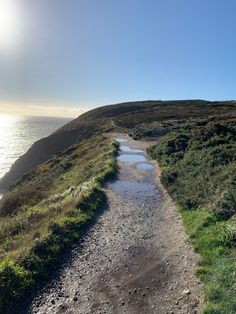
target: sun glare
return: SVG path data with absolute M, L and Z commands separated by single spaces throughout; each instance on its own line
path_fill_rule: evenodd
M 21 26 L 20 19 L 19 2 L 15 0 L 0 0 L 0 49 L 2 50 L 14 48 L 14 47 L 17 42 L 19 38 L 20 26 Z

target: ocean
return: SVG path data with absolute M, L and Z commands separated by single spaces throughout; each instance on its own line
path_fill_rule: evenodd
M 72 119 L 66 118 L 42 117 L 28 117 L 0 114 L 0 178 L 2 178 L 9 170 L 11 166 L 17 158 L 26 152 L 34 142 L 53 133 L 57 129 Z

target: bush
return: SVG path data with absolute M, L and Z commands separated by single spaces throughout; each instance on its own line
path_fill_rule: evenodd
M 25 293 L 28 288 L 32 283 L 32 276 L 31 272 L 27 270 L 14 261 L 10 259 L 5 259 L 0 265 L 0 311 L 6 307 L 10 307 L 15 300 L 24 293 Z
M 197 273 L 205 285 L 206 305 L 203 310 L 203 314 L 231 314 L 236 313 L 236 262 L 235 258 L 236 254 L 235 248 L 236 244 L 236 223 L 235 219 L 236 209 L 236 126 L 213 121 L 208 123 L 197 124 L 191 128 L 170 133 L 159 140 L 148 152 L 151 156 L 159 161 L 162 169 L 162 182 L 181 209 L 185 225 L 195 248 L 201 257 Z
M 5 216 L 14 214 L 17 210 L 21 208 L 22 205 L 29 205 L 29 206 L 33 205 L 39 201 L 42 197 L 44 194 L 42 189 L 36 189 L 36 187 L 32 186 L 31 186 L 24 189 L 18 189 L 7 194 L 3 198 L 0 207 L 0 216 L 5 217 Z
M 220 197 L 216 202 L 212 208 L 211 208 L 216 214 L 219 218 L 219 219 L 223 219 L 227 220 L 228 219 L 235 214 L 236 214 L 236 191 L 235 187 L 229 185 L 228 190 L 224 191 Z

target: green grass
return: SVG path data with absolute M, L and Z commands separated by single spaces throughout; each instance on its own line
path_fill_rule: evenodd
M 185 210 L 181 210 L 184 220 L 184 224 L 193 244 L 194 247 L 201 257 L 197 273 L 200 278 L 204 283 L 204 289 L 206 300 L 206 304 L 203 310 L 204 314 L 230 313 L 231 314 L 236 313 L 236 255 L 235 244 L 236 231 L 234 221 L 217 221 L 214 216 L 203 210 L 197 209 L 193 211 Z
M 236 128 L 233 121 L 212 122 L 206 121 L 199 124 L 191 124 L 171 131 L 159 139 L 156 145 L 149 149 L 149 154 L 160 162 L 162 170 L 162 182 L 178 206 L 183 217 L 185 227 L 194 247 L 201 257 L 197 273 L 204 284 L 204 288 L 206 303 L 203 310 L 203 314 L 231 314 L 236 313 L 236 199 Z
M 0 311 L 17 302 L 40 277 L 47 276 L 50 266 L 64 248 L 80 236 L 82 230 L 91 223 L 100 204 L 105 202 L 101 187 L 103 182 L 116 172 L 115 157 L 117 149 L 116 144 L 100 135 L 107 132 L 123 130 L 136 139 L 158 140 L 158 144 L 149 150 L 149 154 L 160 163 L 162 170 L 162 180 L 168 191 L 180 208 L 184 218 L 186 228 L 195 247 L 202 257 L 198 272 L 205 285 L 206 302 L 205 313 L 235 313 L 234 280 L 236 225 L 234 218 L 236 214 L 236 107 L 235 101 L 213 102 L 198 100 L 183 100 L 179 101 L 147 101 L 121 104 L 97 108 L 84 114 L 63 127 L 47 138 L 39 141 L 13 166 L 11 170 L 0 182 L 2 188 L 7 187 L 24 175 L 14 188 L 0 201 Z M 55 153 L 66 149 L 46 162 L 42 163 Z M 33 168 L 30 172 L 23 174 Z
M 12 307 L 29 291 L 40 278 L 46 278 L 50 272 L 50 268 L 63 250 L 80 237 L 83 232 L 94 220 L 98 213 L 98 209 L 105 206 L 106 198 L 101 185 L 116 173 L 116 155 L 118 147 L 116 143 L 107 138 L 98 137 L 75 147 L 71 150 L 57 156 L 51 161 L 41 165 L 18 184 L 9 194 L 5 196 L 1 204 L 0 239 L 0 254 L 1 258 L 0 267 L 0 312 L 6 313 L 10 312 Z M 27 198 L 17 204 L 10 213 L 6 212 L 5 205 L 10 203 L 11 197 L 20 197 L 19 193 L 32 184 L 40 184 L 41 180 L 40 175 L 42 171 L 47 178 L 51 178 L 45 195 L 50 198 L 31 201 Z M 68 157 L 71 161 L 71 165 L 67 171 L 62 173 L 63 179 L 55 177 L 53 173 L 61 174 L 61 163 L 68 162 Z M 62 197 L 57 194 L 66 191 Z M 55 163 L 59 169 L 55 168 Z

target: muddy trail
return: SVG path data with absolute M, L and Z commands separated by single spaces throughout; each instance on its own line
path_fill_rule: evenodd
M 159 181 L 159 170 L 157 164 L 148 160 L 145 151 L 147 143 L 135 141 L 124 135 L 115 135 L 120 144 L 121 150 L 118 157 L 119 175 L 117 180 L 109 183 L 105 189 L 108 200 L 108 207 L 84 237 L 82 245 L 74 247 L 70 258 L 62 269 L 59 276 L 53 280 L 37 294 L 24 313 L 68 313 L 85 314 L 100 313 L 149 314 L 156 313 L 160 314 L 173 313 L 198 313 L 201 306 L 201 285 L 195 275 L 197 257 L 189 244 L 180 219 L 175 207 Z

